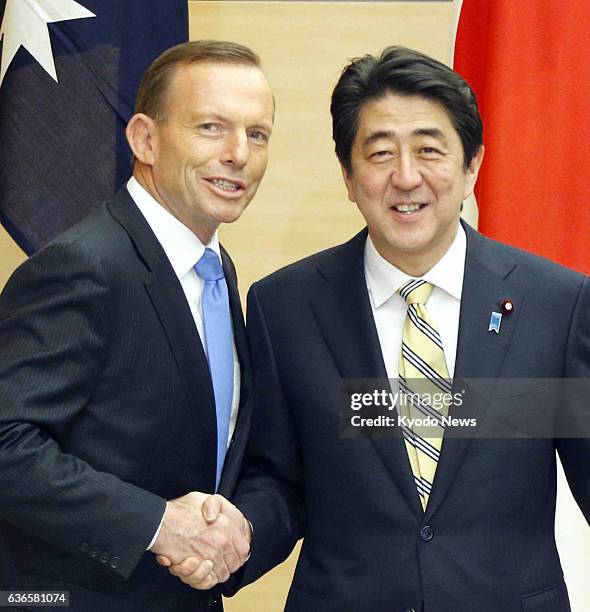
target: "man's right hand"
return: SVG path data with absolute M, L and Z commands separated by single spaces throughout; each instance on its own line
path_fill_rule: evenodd
M 211 588 L 209 582 L 225 582 L 229 576 L 243 565 L 249 553 L 249 530 L 245 530 L 245 520 L 239 511 L 218 514 L 213 522 L 208 522 L 203 515 L 201 507 L 204 501 L 210 497 L 207 493 L 192 492 L 180 498 L 167 502 L 160 532 L 150 551 L 158 555 L 158 561 L 164 565 L 177 565 L 189 557 L 204 563 L 210 574 L 215 580 L 205 581 L 200 588 Z M 222 501 L 230 506 L 229 502 Z

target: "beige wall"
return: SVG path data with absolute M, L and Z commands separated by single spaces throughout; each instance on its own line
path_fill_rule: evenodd
M 347 200 L 332 144 L 329 105 L 332 88 L 348 58 L 379 50 L 389 44 L 401 44 L 416 47 L 444 61 L 448 55 L 452 3 L 421 2 L 367 3 L 221 1 L 215 2 L 191 1 L 191 38 L 214 38 L 234 40 L 250 46 L 259 53 L 275 93 L 277 105 L 275 129 L 271 141 L 271 159 L 265 179 L 254 202 L 238 224 L 222 229 L 222 237 L 237 263 L 243 292 L 254 281 L 285 264 L 346 239 L 363 226 L 362 220 L 354 205 Z
M 2 225 L 0 225 L 0 289 L 4 286 L 13 270 L 25 259 L 25 255 L 19 247 L 17 246 L 4 229 Z
M 271 161 L 263 184 L 251 207 L 237 225 L 221 229 L 222 239 L 236 261 L 243 295 L 252 282 L 287 263 L 347 239 L 362 226 L 362 221 L 354 206 L 347 201 L 331 140 L 329 110 L 330 93 L 342 67 L 350 57 L 379 50 L 387 44 L 403 44 L 420 49 L 444 61 L 448 60 L 453 7 L 450 3 L 430 2 L 349 3 L 309 2 L 190 1 L 191 19 L 191 38 L 221 38 L 235 40 L 253 47 L 261 56 L 277 98 L 276 128 L 271 141 Z M 590 597 L 585 579 L 590 573 L 590 534 L 561 477 L 560 486 L 558 536 L 575 612 L 590 609 Z M 226 608 L 230 612 L 277 612 L 282 610 L 297 554 L 284 564 L 228 602 Z M 24 256 L 0 228 L 0 288 Z

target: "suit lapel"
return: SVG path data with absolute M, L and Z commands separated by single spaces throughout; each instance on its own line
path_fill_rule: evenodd
M 461 300 L 457 357 L 454 375 L 453 392 L 459 392 L 468 387 L 467 400 L 460 406 L 452 406 L 451 416 L 461 418 L 476 417 L 479 425 L 484 422 L 490 400 L 505 357 L 508 352 L 523 301 L 523 293 L 509 282 L 509 277 L 516 264 L 503 251 L 496 248 L 494 244 L 464 224 L 467 237 L 467 247 L 465 269 Z M 432 491 L 426 511 L 426 520 L 435 513 L 452 485 L 473 438 L 477 436 L 477 428 L 473 429 L 473 436 L 461 438 L 450 436 L 444 439 Z M 501 313 L 500 302 L 509 297 L 516 307 L 512 313 L 503 315 L 499 334 L 488 331 L 492 311 Z M 478 379 L 475 385 L 469 379 Z
M 242 372 L 249 372 L 250 368 L 250 361 L 245 330 L 244 318 L 239 295 L 235 270 L 227 252 L 221 246 L 221 253 L 223 266 L 229 293 L 229 298 L 232 320 L 234 340 Z M 241 402 L 245 399 L 241 393 Z
M 326 282 L 326 288 L 312 299 L 311 307 L 320 327 L 323 336 L 339 369 L 342 378 L 387 378 L 364 276 L 364 247 L 367 235 L 365 230 L 342 247 L 329 262 L 324 262 L 317 270 Z
M 377 379 L 381 382 L 387 379 L 387 375 L 367 289 L 364 270 L 364 251 L 367 234 L 366 229 L 335 251 L 331 259 L 323 262 L 318 271 L 326 283 L 311 302 L 311 307 L 325 341 L 337 366 L 342 379 Z M 412 513 L 419 518 L 422 512 L 402 437 L 389 438 L 374 438 L 370 440 L 386 468 L 405 498 Z
M 126 190 L 122 188 L 109 205 L 109 209 L 126 231 L 135 245 L 139 256 L 146 265 L 145 285 L 147 293 L 162 325 L 180 374 L 195 429 L 195 438 L 199 446 L 199 455 L 203 457 L 203 467 L 206 474 L 206 481 L 211 483 L 211 491 L 214 487 L 215 477 L 215 461 L 217 444 L 216 417 L 212 384 L 207 361 L 200 338 L 182 288 L 163 249 L 143 216 Z
M 236 481 L 239 475 L 240 459 L 244 450 L 249 432 L 252 404 L 250 400 L 251 388 L 250 380 L 251 374 L 250 355 L 246 336 L 244 319 L 239 294 L 235 269 L 227 252 L 221 247 L 222 262 L 228 288 L 234 339 L 240 365 L 240 399 L 237 420 L 231 444 L 227 454 L 219 490 L 223 495 L 231 496 Z

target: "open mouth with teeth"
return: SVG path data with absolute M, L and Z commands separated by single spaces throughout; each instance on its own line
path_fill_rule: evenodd
M 397 212 L 407 214 L 411 214 L 416 212 L 428 205 L 425 203 L 404 203 L 402 204 L 393 205 L 391 208 Z
M 218 189 L 226 192 L 233 193 L 240 191 L 243 191 L 244 187 L 241 182 L 233 181 L 227 179 L 215 178 L 204 179 Z

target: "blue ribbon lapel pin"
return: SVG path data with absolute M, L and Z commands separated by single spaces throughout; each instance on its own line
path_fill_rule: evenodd
M 497 312 L 492 312 L 491 315 L 488 330 L 488 332 L 495 331 L 499 335 L 502 316 L 502 314 Z

